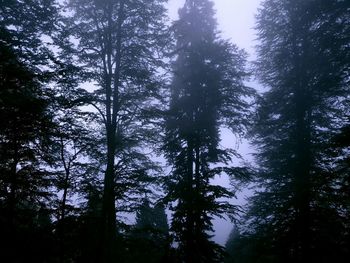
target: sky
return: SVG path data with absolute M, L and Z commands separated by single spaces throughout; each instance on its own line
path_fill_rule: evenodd
M 254 58 L 255 32 L 254 34 L 255 17 L 254 17 L 261 2 L 261 0 L 213 0 L 216 11 L 216 17 L 219 29 L 222 33 L 222 35 L 225 39 L 229 39 L 240 48 L 244 48 L 248 53 L 251 59 Z M 185 0 L 169 0 L 168 7 L 169 16 L 173 20 L 178 18 L 178 9 L 183 6 Z
M 256 43 L 255 39 L 256 39 L 254 27 L 255 25 L 255 15 L 262 0 L 214 0 L 216 12 L 216 17 L 218 24 L 218 28 L 223 38 L 229 40 L 240 48 L 245 50 L 248 54 L 248 60 L 250 61 L 254 60 L 256 56 L 254 50 Z M 229 132 L 224 130 L 221 132 L 222 144 L 225 146 L 236 147 L 246 160 L 251 160 L 251 154 L 253 151 L 245 140 L 237 144 L 236 138 Z M 215 235 L 212 239 L 222 245 L 224 245 L 233 226 L 233 224 L 227 220 L 219 219 L 215 219 L 214 222 Z M 168 5 L 168 11 L 171 20 L 176 20 L 178 17 L 178 9 L 183 6 L 185 0 L 169 0 Z M 244 203 L 244 198 L 250 193 L 246 191 L 243 191 L 234 203 Z M 228 178 L 222 177 L 216 179 L 216 183 L 229 186 L 229 182 Z M 251 82 L 250 85 L 256 87 L 257 83 Z

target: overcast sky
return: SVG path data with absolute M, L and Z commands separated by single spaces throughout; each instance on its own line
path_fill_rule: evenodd
M 244 48 L 252 57 L 254 54 L 254 41 L 255 37 L 254 32 L 254 17 L 259 6 L 262 0 L 213 0 L 217 14 L 216 15 L 220 31 L 221 31 L 224 38 L 229 39 L 241 48 Z M 183 6 L 185 0 L 169 0 L 168 6 L 169 10 L 169 14 L 170 18 L 174 20 L 178 18 L 178 9 Z
M 249 55 L 249 60 L 253 60 L 255 58 L 254 47 L 256 45 L 254 28 L 255 22 L 255 15 L 262 0 L 212 0 L 215 4 L 216 14 L 216 18 L 218 22 L 219 29 L 222 33 L 222 37 L 230 40 L 240 48 L 244 48 Z M 214 227 L 216 232 L 214 239 L 217 242 L 224 245 L 232 228 L 232 223 L 217 218 L 214 223 Z M 169 15 L 172 20 L 176 20 L 178 17 L 178 9 L 183 6 L 185 0 L 169 0 L 168 6 L 169 10 Z M 222 133 L 223 144 L 226 146 L 230 146 L 237 145 L 232 134 L 226 132 Z M 239 151 L 244 155 L 246 159 L 250 159 L 249 155 L 250 151 L 248 144 L 244 143 L 239 145 Z M 218 179 L 220 184 L 228 184 L 227 178 Z M 244 198 L 245 194 L 243 193 L 238 202 L 242 202 Z M 257 85 L 252 83 L 253 87 Z

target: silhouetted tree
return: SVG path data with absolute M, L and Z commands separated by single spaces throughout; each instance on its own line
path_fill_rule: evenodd
M 259 236 L 250 236 L 242 235 L 237 229 L 233 229 L 230 234 L 229 238 L 225 245 L 227 256 L 224 262 L 231 263 L 255 263 L 253 262 L 270 263 L 279 262 L 270 247 L 266 245 L 270 241 L 263 238 L 259 238 Z
M 339 238 L 338 244 L 341 250 L 341 255 L 345 256 L 349 255 L 350 235 L 348 230 L 350 229 L 350 187 L 350 172 L 349 174 L 350 162 L 349 150 L 350 144 L 349 121 L 347 121 L 342 128 L 338 134 L 336 134 L 334 138 L 330 147 L 331 155 L 336 161 L 331 163 L 335 165 L 331 168 L 333 168 L 328 175 L 337 178 L 333 186 L 337 189 L 334 193 L 335 197 L 335 203 L 339 212 L 340 219 L 343 225 L 342 232 Z
M 72 223 L 76 224 L 77 219 L 84 210 L 80 203 L 76 201 L 79 199 L 87 199 L 90 193 L 86 191 L 86 185 L 93 185 L 93 176 L 97 175 L 100 167 L 97 160 L 93 158 L 91 153 L 96 151 L 95 131 L 90 121 L 90 127 L 84 115 L 79 108 L 70 107 L 65 109 L 62 104 L 58 104 L 58 108 L 55 113 L 55 120 L 56 126 L 53 136 L 52 151 L 55 151 L 52 155 L 51 166 L 55 170 L 52 172 L 53 186 L 57 192 L 57 199 L 52 198 L 53 207 L 56 211 L 55 215 L 56 233 L 59 240 L 61 262 L 69 261 L 66 257 L 67 240 L 72 239 L 72 229 L 68 229 Z M 74 250 L 75 247 L 71 245 L 69 250 Z
M 233 176 L 245 170 L 226 166 L 231 163 L 234 151 L 219 148 L 219 127 L 228 127 L 236 134 L 242 135 L 246 127 L 249 105 L 244 98 L 252 95 L 252 90 L 244 86 L 243 80 L 247 75 L 244 68 L 245 57 L 244 52 L 219 37 L 214 17 L 213 2 L 206 0 L 188 0 L 179 12 L 180 18 L 173 25 L 177 42 L 176 60 L 173 66 L 173 76 L 171 87 L 170 107 L 166 117 L 166 133 L 164 150 L 167 158 L 173 169 L 171 176 L 167 184 L 167 200 L 175 202 L 173 218 L 171 228 L 175 235 L 183 258 L 181 262 L 221 262 L 222 256 L 222 247 L 211 240 L 212 222 L 213 216 L 234 215 L 238 208 L 221 198 L 231 198 L 235 195 L 224 187 L 211 184 L 211 180 L 223 171 Z
M 2 258 L 5 262 L 32 261 L 41 262 L 52 254 L 51 226 L 49 205 L 47 201 L 50 197 L 51 177 L 45 166 L 50 140 L 50 131 L 53 127 L 52 116 L 49 106 L 49 90 L 46 86 L 49 80 L 49 61 L 47 56 L 50 52 L 45 48 L 42 38 L 53 30 L 56 11 L 53 1 L 38 1 L 34 2 L 12 1 L 2 1 L 0 8 L 0 189 L 0 230 L 2 238 L 6 241 L 1 250 Z M 39 251 L 39 245 L 45 251 Z
M 277 1 L 269 0 L 264 2 L 257 18 L 257 29 L 260 42 L 258 49 L 257 73 L 261 82 L 270 89 L 262 95 L 257 115 L 257 120 L 254 131 L 256 144 L 258 149 L 257 160 L 261 168 L 260 174 L 257 180 L 257 191 L 251 202 L 247 223 L 242 234 L 258 241 L 265 246 L 265 251 L 271 252 L 277 262 L 311 262 L 318 261 L 325 262 L 333 260 L 342 261 L 340 238 L 345 229 L 340 216 L 342 212 L 338 202 L 337 175 L 333 173 L 334 161 L 328 151 L 331 139 L 344 121 L 344 102 L 348 88 L 348 63 L 344 57 L 349 57 L 345 49 L 349 44 L 348 34 L 349 28 L 349 3 L 344 1 Z
M 149 200 L 145 198 L 136 215 L 136 224 L 130 233 L 128 255 L 126 261 L 129 262 L 163 262 L 170 262 L 170 249 L 169 228 L 164 206 L 160 204 L 158 204 L 152 207 Z
M 163 63 L 159 56 L 167 40 L 165 33 L 164 19 L 165 15 L 164 0 L 142 1 L 120 1 L 106 0 L 102 1 L 84 0 L 70 0 L 68 6 L 74 13 L 68 14 L 69 30 L 77 41 L 76 49 L 70 45 L 78 59 L 77 64 L 83 66 L 87 77 L 86 81 L 95 84 L 95 91 L 90 93 L 93 99 L 89 103 L 95 107 L 100 115 L 103 128 L 104 142 L 106 154 L 105 162 L 103 210 L 104 240 L 104 259 L 107 263 L 112 261 L 116 235 L 116 190 L 118 196 L 126 196 L 116 184 L 120 177 L 118 169 L 120 155 L 131 148 L 123 148 L 132 146 L 134 152 L 140 152 L 140 148 L 145 148 L 146 137 L 152 134 L 150 122 L 146 122 L 147 116 L 156 105 L 159 98 L 162 80 L 157 70 Z
M 226 256 L 225 262 L 229 262 L 231 263 L 236 262 L 234 263 L 239 262 L 239 257 L 238 255 L 241 251 L 238 250 L 238 244 L 237 244 L 240 237 L 239 230 L 238 232 L 237 228 L 233 228 L 235 229 L 232 229 L 226 242 L 225 247 L 227 254 L 227 258 Z

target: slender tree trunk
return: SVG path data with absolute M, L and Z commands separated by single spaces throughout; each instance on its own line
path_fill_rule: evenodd
M 64 238 L 65 232 L 65 225 L 66 207 L 68 191 L 68 183 L 70 175 L 70 171 L 69 168 L 65 168 L 65 173 L 64 186 L 62 199 L 61 203 L 60 214 L 60 230 L 59 228 L 60 233 L 59 237 L 60 241 L 60 260 L 61 262 L 65 262 L 66 249 L 65 248 L 65 236 Z
M 62 137 L 61 139 L 61 159 L 63 166 L 65 174 L 63 185 L 63 192 L 60 210 L 60 220 L 64 220 L 65 218 L 66 203 L 67 199 L 68 191 L 69 183 L 68 185 L 70 174 L 70 162 L 67 163 L 66 160 L 64 152 L 64 146 L 65 148 L 64 142 Z
M 297 211 L 296 226 L 298 234 L 299 248 L 300 248 L 299 253 L 298 262 L 306 263 L 310 261 L 310 248 L 311 250 L 310 241 L 311 236 L 310 229 L 310 193 L 311 189 L 310 184 L 311 156 L 310 147 L 310 132 L 308 126 L 308 115 L 306 111 L 299 113 L 297 124 L 298 133 L 297 144 L 297 153 L 296 182 L 295 188 L 296 194 L 296 209 Z
M 16 248 L 17 237 L 16 224 L 16 216 L 17 218 L 16 211 L 17 200 L 16 193 L 18 188 L 17 171 L 17 166 L 19 161 L 18 150 L 18 145 L 14 137 L 13 150 L 13 160 L 10 166 L 10 176 L 9 180 L 10 185 L 9 186 L 10 190 L 8 204 L 8 218 L 9 247 L 8 245 L 9 250 L 7 254 L 10 257 L 6 259 L 10 262 L 15 262 L 16 254 L 14 248 Z
M 186 263 L 196 263 L 195 249 L 194 222 L 194 212 L 193 210 L 197 208 L 194 207 L 193 198 L 194 194 L 193 181 L 193 160 L 193 144 L 192 139 L 188 139 L 187 160 L 187 190 L 187 199 L 186 197 L 187 205 L 186 203 L 187 208 L 186 225 L 185 240 L 184 245 L 185 243 L 184 253 Z
M 310 131 L 311 114 L 309 94 L 307 76 L 305 76 L 305 72 L 302 72 L 304 58 L 303 53 L 299 53 L 297 56 L 296 70 L 297 68 L 297 79 L 295 95 L 296 103 L 296 142 L 295 193 L 296 219 L 297 247 L 298 247 L 297 262 L 305 263 L 310 262 L 311 237 L 310 206 L 310 195 L 311 187 L 310 183 L 311 169 L 311 129 Z
M 199 188 L 200 186 L 200 150 L 198 145 L 196 145 L 195 150 L 195 180 L 196 188 Z
M 293 44 L 293 48 L 295 68 L 294 74 L 295 82 L 294 81 L 295 92 L 294 96 L 296 109 L 296 147 L 295 188 L 296 229 L 295 228 L 296 242 L 296 255 L 295 262 L 306 263 L 310 262 L 311 247 L 310 197 L 311 185 L 311 164 L 312 160 L 311 155 L 311 115 L 312 101 L 309 92 L 309 82 L 307 72 L 305 72 L 305 62 L 307 59 L 309 45 L 307 41 L 307 35 L 301 25 L 306 21 L 301 21 L 301 17 L 291 17 L 292 24 Z
M 18 162 L 17 155 L 17 151 L 15 151 L 15 156 L 10 168 L 11 172 L 10 173 L 10 186 L 9 205 L 9 219 L 9 223 L 11 232 L 15 232 L 15 228 L 16 200 L 17 182 L 17 166 Z
M 115 180 L 116 176 L 115 171 L 116 139 L 117 123 L 117 119 L 119 108 L 119 94 L 120 78 L 121 58 L 122 26 L 124 19 L 124 10 L 125 2 L 122 0 L 119 5 L 117 24 L 117 38 L 116 43 L 112 43 L 112 32 L 113 28 L 112 24 L 113 4 L 111 2 L 108 8 L 109 13 L 108 30 L 107 60 L 106 62 L 108 75 L 106 73 L 106 113 L 107 157 L 107 164 L 104 181 L 103 210 L 103 261 L 107 263 L 115 262 L 116 236 L 116 218 L 115 195 Z M 113 46 L 116 45 L 115 69 L 112 74 Z M 112 75 L 114 81 L 112 86 Z
M 59 221 L 58 230 L 59 246 L 60 256 L 59 254 L 60 262 L 65 262 L 65 237 L 64 239 L 65 231 L 65 225 L 66 205 L 68 192 L 70 172 L 70 162 L 67 163 L 66 160 L 64 152 L 64 146 L 65 148 L 64 142 L 62 137 L 60 141 L 61 145 L 61 159 L 63 166 L 65 174 L 63 185 L 63 193 L 59 211 Z
M 68 191 L 68 183 L 70 174 L 69 169 L 66 173 L 64 182 L 64 186 L 62 198 L 61 205 L 61 220 L 63 220 L 65 219 L 66 211 L 66 206 Z
M 19 162 L 19 156 L 18 143 L 16 142 L 16 138 L 13 138 L 14 141 L 13 146 L 13 160 L 10 166 L 10 185 L 9 206 L 9 218 L 10 229 L 13 233 L 16 231 L 15 228 L 16 206 L 16 193 L 18 188 L 17 171 L 17 166 Z
M 201 188 L 200 167 L 200 152 L 199 148 L 198 143 L 197 144 L 195 147 L 195 188 L 196 198 L 194 203 L 196 204 L 197 202 L 198 195 L 201 191 L 200 186 Z M 195 228 L 194 230 L 195 234 L 197 237 L 201 235 L 202 228 L 201 223 L 200 216 L 201 212 L 200 209 L 196 208 L 194 208 L 195 214 L 194 213 Z
M 115 202 L 114 185 L 115 177 L 114 173 L 115 155 L 115 132 L 111 127 L 108 131 L 107 140 L 107 168 L 105 173 L 104 186 L 103 210 L 104 230 L 104 258 L 105 262 L 113 262 L 113 254 L 114 246 L 116 239 L 116 213 Z

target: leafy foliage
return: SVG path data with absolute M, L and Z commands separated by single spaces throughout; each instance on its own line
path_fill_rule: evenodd
M 154 179 L 150 178 L 159 172 L 157 165 L 146 156 L 143 150 L 149 147 L 149 143 L 156 143 L 156 135 L 155 126 L 152 121 L 155 117 L 155 112 L 161 107 L 163 79 L 158 71 L 163 65 L 161 49 L 166 48 L 167 40 L 167 31 L 164 18 L 165 10 L 163 0 L 145 1 L 114 1 L 70 0 L 67 7 L 71 12 L 67 13 L 65 24 L 68 28 L 67 40 L 61 42 L 66 53 L 72 52 L 76 57 L 76 64 L 81 67 L 86 80 L 95 86 L 92 90 L 84 93 L 80 101 L 93 107 L 100 119 L 97 123 L 100 127 L 102 143 L 98 150 L 102 158 L 98 160 L 106 167 L 103 177 L 103 205 L 102 212 L 104 239 L 104 246 L 103 261 L 112 262 L 116 256 L 114 254 L 117 228 L 116 213 L 121 211 L 132 212 L 135 207 L 139 192 L 150 191 L 148 185 Z M 69 37 L 74 40 L 69 44 Z

